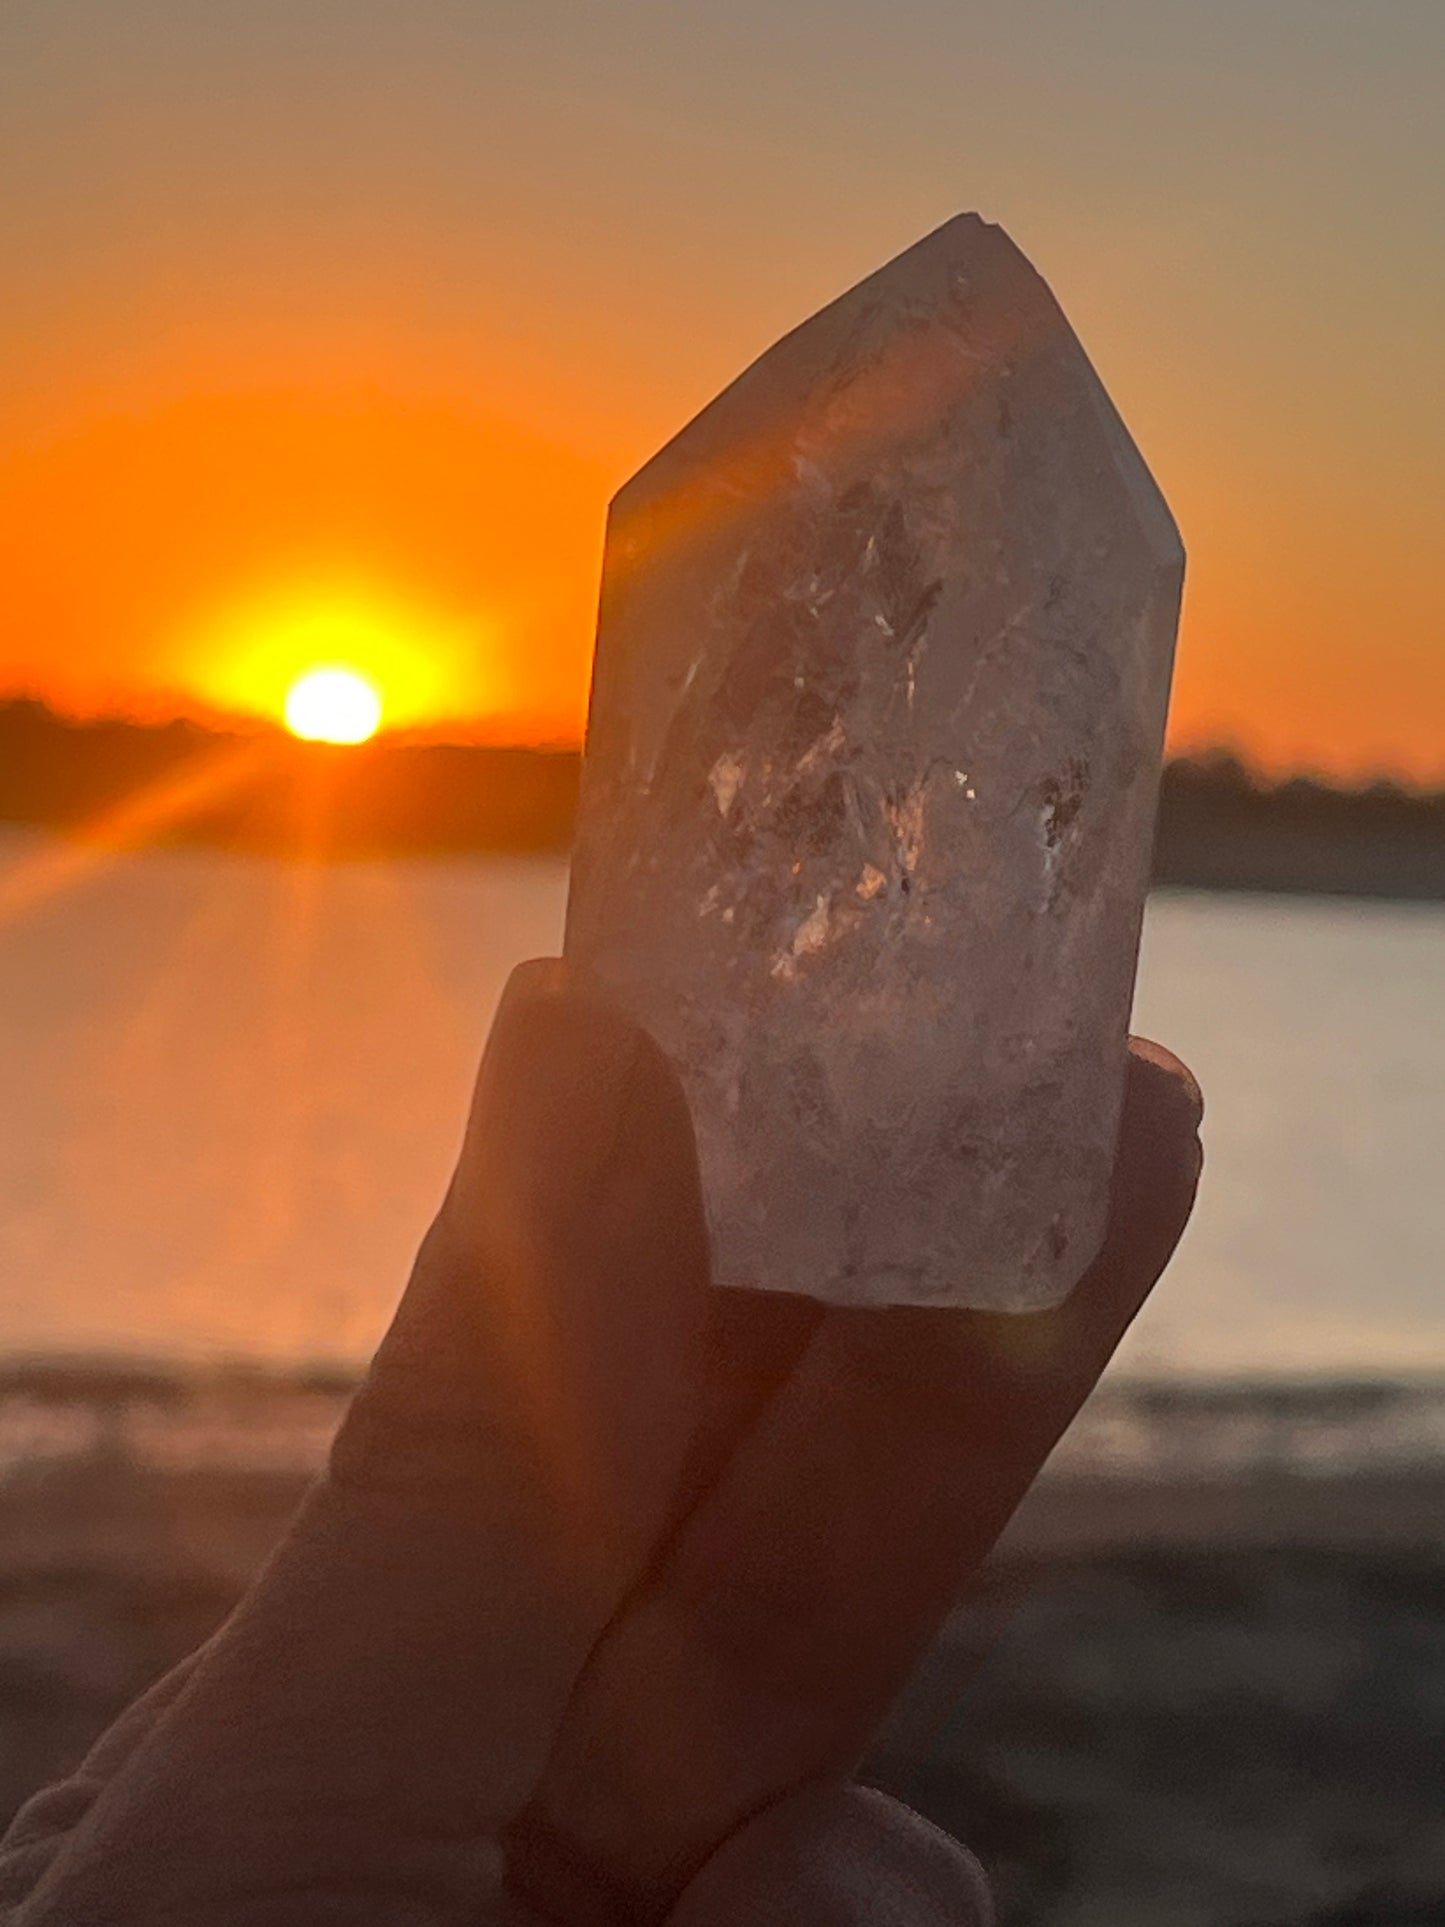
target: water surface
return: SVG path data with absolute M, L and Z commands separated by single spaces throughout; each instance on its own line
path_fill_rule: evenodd
M 449 1171 L 481 1042 L 509 967 L 558 946 L 566 874 L 558 862 L 499 858 L 318 867 L 186 850 L 127 859 L 72 882 L 0 926 L 0 1351 L 117 1351 L 182 1359 L 359 1360 L 375 1342 Z M 1149 913 L 1136 1022 L 1193 1062 L 1208 1093 L 1208 1173 L 1196 1227 L 1124 1354 L 1131 1373 L 1178 1378 L 1413 1375 L 1445 1372 L 1445 1188 L 1437 1171 L 1445 1132 L 1445 907 L 1186 895 L 1157 897 Z M 0 830 L 0 894 L 54 859 L 44 836 Z

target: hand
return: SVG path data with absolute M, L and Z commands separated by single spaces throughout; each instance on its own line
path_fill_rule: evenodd
M 901 1808 L 845 1783 L 875 1724 L 1094 1382 L 1170 1254 L 1188 1214 L 1199 1169 L 1197 1090 L 1179 1063 L 1153 1045 L 1133 1044 L 1111 1222 L 1103 1252 L 1062 1310 L 1023 1319 L 944 1311 L 834 1311 L 804 1300 L 711 1291 L 691 1128 L 678 1081 L 658 1049 L 622 1016 L 570 990 L 560 964 L 515 975 L 488 1046 L 457 1172 L 392 1326 L 339 1434 L 327 1472 L 246 1600 L 210 1642 L 119 1721 L 71 1780 L 30 1803 L 0 1852 L 0 1917 L 12 1927 L 453 1927 L 490 1920 L 754 1922 L 971 1921 L 986 1917 L 977 1871 L 961 1850 Z

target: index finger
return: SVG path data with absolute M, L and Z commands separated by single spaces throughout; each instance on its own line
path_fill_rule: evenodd
M 1170 1254 L 1187 1217 L 1199 1171 L 1197 1087 L 1169 1053 L 1147 1044 L 1133 1049 L 1109 1232 L 1098 1260 L 1058 1312 L 1013 1318 L 944 1310 L 835 1310 L 827 1313 L 791 1378 L 745 1439 L 680 1534 L 654 1583 L 629 1606 L 594 1656 L 573 1697 L 538 1798 L 514 1831 L 508 1853 L 515 1881 L 569 1921 L 660 1919 L 695 1868 L 741 1820 L 793 1786 L 852 1765 L 971 1571 L 984 1556 L 1099 1374 Z

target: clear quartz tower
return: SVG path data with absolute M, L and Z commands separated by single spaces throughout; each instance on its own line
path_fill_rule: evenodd
M 1050 291 L 1001 229 L 963 215 L 893 261 L 771 348 L 648 464 L 612 504 L 566 947 L 571 962 L 644 1022 L 680 1066 L 695 1119 L 717 1283 L 808 1294 L 837 1302 L 1037 1309 L 1061 1300 L 1098 1248 L 1104 1225 L 1183 571 L 1183 549 L 1167 507 Z

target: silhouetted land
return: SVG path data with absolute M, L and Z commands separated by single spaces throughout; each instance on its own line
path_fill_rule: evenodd
M 0 821 L 22 822 L 121 843 L 205 843 L 246 850 L 344 856 L 459 852 L 565 850 L 570 839 L 580 763 L 576 753 L 412 742 L 386 738 L 352 748 L 302 743 L 273 728 L 230 734 L 181 721 L 148 728 L 117 720 L 71 724 L 36 702 L 0 704 Z
M 447 745 L 391 739 L 345 750 L 298 743 L 274 729 L 232 735 L 182 721 L 149 728 L 122 721 L 70 724 L 36 702 L 0 704 L 0 819 L 86 834 L 122 845 L 197 842 L 249 850 L 334 856 L 565 851 L 570 841 L 580 764 L 573 752 Z M 1160 884 L 1210 888 L 1445 900 L 1445 793 L 1421 794 L 1385 782 L 1346 791 L 1306 778 L 1266 785 L 1232 756 L 1218 754 L 1170 764 L 1164 783 L 1155 869 Z
M 1445 792 L 1422 793 L 1381 781 L 1359 789 L 1337 789 L 1301 776 L 1276 786 L 1262 783 L 1231 755 L 1174 760 L 1165 772 L 1155 856 L 1155 878 L 1160 883 L 1219 889 L 1299 892 L 1426 900 L 1445 899 Z

